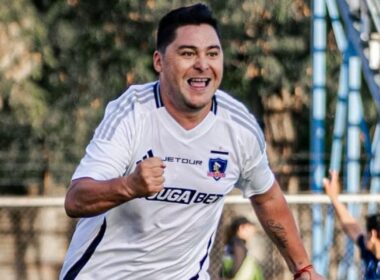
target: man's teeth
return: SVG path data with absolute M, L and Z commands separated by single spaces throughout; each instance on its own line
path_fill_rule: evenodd
M 207 86 L 210 80 L 209 78 L 190 78 L 192 79 L 188 79 L 190 80 L 188 81 L 190 85 L 195 86 Z
M 207 82 L 208 80 L 208 78 L 193 78 L 190 80 L 197 82 Z

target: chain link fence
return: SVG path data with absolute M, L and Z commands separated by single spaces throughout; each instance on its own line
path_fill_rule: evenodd
M 59 273 L 65 253 L 75 226 L 76 220 L 68 218 L 65 214 L 63 207 L 63 198 L 14 198 L 0 197 L 0 278 L 4 280 L 47 280 L 58 279 Z M 329 216 L 334 217 L 329 206 L 327 197 L 320 195 L 309 196 L 309 201 L 300 196 L 295 195 L 287 197 L 291 209 L 294 214 L 308 253 L 312 256 L 312 239 L 314 227 L 313 222 L 313 207 L 317 207 L 324 219 Z M 292 279 L 284 261 L 277 250 L 257 223 L 258 230 L 252 241 L 248 244 L 250 253 L 254 256 L 262 268 L 266 280 L 273 280 Z M 225 230 L 231 219 L 238 215 L 243 215 L 255 222 L 256 218 L 248 201 L 241 198 L 227 197 L 226 203 L 215 241 L 214 247 L 211 253 L 210 274 L 212 280 L 220 280 L 219 275 L 223 253 Z M 360 268 L 360 262 L 358 252 L 355 247 L 347 246 L 347 241 L 338 224 L 335 221 L 330 244 L 332 246 L 324 249 L 324 254 L 328 254 L 329 258 L 326 278 L 331 280 L 338 279 L 338 270 L 340 266 L 353 264 L 357 267 L 357 279 L 361 279 Z M 378 196 L 367 196 L 367 198 L 354 203 L 360 208 L 360 215 L 358 219 L 364 225 L 368 202 L 380 201 Z M 361 197 L 353 196 L 354 201 Z

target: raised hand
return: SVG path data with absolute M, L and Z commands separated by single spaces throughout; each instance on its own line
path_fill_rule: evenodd
M 327 195 L 331 198 L 337 198 L 340 192 L 339 174 L 338 173 L 337 171 L 330 171 L 330 179 L 324 178 L 323 180 L 323 184 L 325 188 L 326 192 Z
M 136 168 L 130 175 L 126 177 L 126 183 L 125 187 L 128 194 L 131 198 L 150 196 L 162 190 L 164 181 L 165 181 L 164 174 L 165 165 L 161 159 L 157 157 L 152 157 L 142 161 L 138 164 L 137 164 Z

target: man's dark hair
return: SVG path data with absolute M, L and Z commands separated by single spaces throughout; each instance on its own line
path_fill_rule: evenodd
M 375 214 L 373 215 L 367 216 L 366 220 L 367 226 L 367 232 L 370 232 L 372 230 L 376 230 L 379 234 L 380 232 L 380 214 Z
M 160 52 L 164 53 L 168 45 L 175 40 L 176 34 L 176 30 L 180 27 L 187 25 L 193 25 L 208 24 L 214 28 L 220 40 L 220 33 L 217 21 L 212 15 L 211 11 L 207 5 L 200 3 L 194 5 L 186 7 L 182 7 L 171 11 L 167 14 L 160 20 L 157 33 L 156 48 Z

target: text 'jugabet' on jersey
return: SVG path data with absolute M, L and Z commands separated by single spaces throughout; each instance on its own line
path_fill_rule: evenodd
M 184 204 L 197 203 L 211 204 L 217 202 L 224 194 L 215 194 L 199 192 L 195 190 L 190 189 L 174 188 L 166 187 L 158 193 L 145 199 L 149 200 L 162 201 L 176 203 Z

